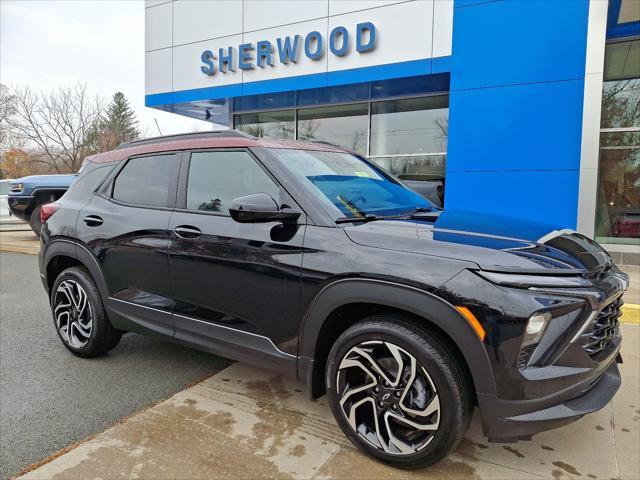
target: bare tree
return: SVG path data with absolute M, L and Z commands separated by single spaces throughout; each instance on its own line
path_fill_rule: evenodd
M 42 152 L 36 161 L 46 163 L 57 173 L 76 172 L 86 156 L 92 153 L 88 138 L 103 109 L 104 101 L 99 97 L 90 97 L 85 84 L 78 84 L 71 87 L 62 87 L 48 94 L 39 94 L 26 87 L 13 89 L 14 111 L 7 121 L 9 130 L 18 137 Z
M 15 108 L 15 98 L 12 94 L 7 86 L 3 84 L 0 84 L 0 152 L 5 150 L 8 146 L 6 143 L 9 137 L 8 122 L 9 118 L 14 114 Z

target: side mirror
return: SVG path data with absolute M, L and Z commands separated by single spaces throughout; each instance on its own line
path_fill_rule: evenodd
M 243 223 L 256 223 L 276 221 L 288 222 L 292 222 L 300 218 L 301 212 L 288 208 L 280 208 L 275 200 L 269 195 L 262 193 L 257 193 L 240 197 L 233 200 L 229 209 L 230 215 L 236 222 Z

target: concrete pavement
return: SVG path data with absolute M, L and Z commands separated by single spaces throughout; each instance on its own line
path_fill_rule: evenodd
M 14 221 L 12 222 L 0 222 L 0 251 L 30 254 L 38 254 L 40 247 L 40 242 L 38 237 L 32 231 L 28 224 Z
M 74 356 L 63 347 L 54 329 L 46 295 L 40 282 L 36 256 L 0 252 L 0 478 L 6 478 L 61 449 L 110 427 L 124 417 L 167 398 L 189 385 L 218 371 L 230 363 L 221 358 L 138 335 L 128 334 L 110 354 L 96 359 L 85 360 Z
M 640 326 L 623 325 L 624 345 L 623 386 L 613 401 L 602 410 L 561 429 L 540 434 L 531 441 L 512 444 L 490 444 L 482 434 L 477 413 L 463 442 L 454 454 L 430 469 L 410 472 L 393 469 L 369 459 L 354 449 L 335 424 L 325 398 L 310 401 L 302 385 L 262 370 L 235 364 L 208 379 L 129 419 L 24 475 L 21 479 L 127 479 L 131 478 L 160 479 L 170 478 L 213 479 L 271 478 L 322 479 L 436 478 L 441 479 L 610 479 L 637 480 L 640 476 L 640 389 L 638 373 L 639 362 Z
M 45 295 L 39 283 L 35 256 L 0 254 L 0 455 L 0 478 L 11 476 L 35 461 L 24 478 L 283 478 L 489 478 L 496 479 L 529 478 L 601 478 L 640 479 L 640 429 L 640 389 L 638 375 L 640 368 L 640 308 L 630 305 L 624 311 L 623 386 L 610 405 L 568 427 L 536 436 L 533 442 L 504 445 L 489 444 L 482 435 L 477 416 L 457 453 L 427 471 L 409 472 L 394 470 L 368 459 L 352 447 L 337 428 L 324 399 L 309 402 L 303 386 L 267 372 L 236 364 L 182 392 L 180 388 L 228 364 L 219 358 L 130 334 L 109 356 L 84 361 L 69 354 L 54 335 Z M 7 231 L 0 227 L 0 249 L 37 253 L 40 243 L 30 231 Z M 637 266 L 623 266 L 632 278 L 632 288 L 625 296 L 627 303 L 640 303 L 640 277 Z M 172 398 L 153 405 L 178 391 Z

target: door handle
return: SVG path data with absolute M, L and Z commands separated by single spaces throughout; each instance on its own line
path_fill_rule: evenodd
M 103 220 L 100 216 L 94 215 L 89 215 L 83 218 L 83 220 L 86 225 L 90 227 L 95 227 L 99 226 L 103 224 Z
M 183 225 L 177 227 L 173 230 L 174 234 L 179 237 L 185 239 L 194 239 L 200 237 L 202 234 L 201 230 L 195 227 L 188 225 Z

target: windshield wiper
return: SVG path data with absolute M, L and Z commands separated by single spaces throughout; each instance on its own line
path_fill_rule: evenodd
M 402 213 L 402 215 L 411 215 L 421 213 L 428 213 L 440 211 L 442 210 L 436 207 L 418 207 L 416 208 Z
M 364 223 L 372 221 L 382 220 L 387 217 L 381 217 L 371 214 L 367 214 L 362 217 L 342 217 L 335 220 L 335 224 L 347 223 L 364 222 Z
M 415 220 L 422 220 L 433 221 L 437 219 L 443 210 L 437 207 L 419 207 L 415 209 L 401 214 L 401 217 L 409 218 Z

